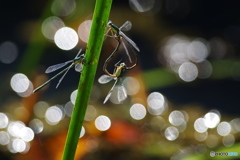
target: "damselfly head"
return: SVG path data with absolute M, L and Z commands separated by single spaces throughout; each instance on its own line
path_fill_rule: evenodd
M 120 67 L 125 67 L 126 65 L 124 62 L 122 63 L 120 63 Z
M 84 58 L 85 56 L 85 54 L 83 54 L 79 56 L 81 57 L 79 58 Z
M 108 25 L 112 26 L 110 25 L 112 25 L 112 21 L 110 19 L 107 24 Z

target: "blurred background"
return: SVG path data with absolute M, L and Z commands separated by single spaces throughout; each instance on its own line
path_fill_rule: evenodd
M 132 27 L 130 31 L 125 32 L 140 48 L 137 67 L 123 74 L 123 84 L 127 91 L 128 97 L 122 104 L 117 101 L 117 87 L 107 103 L 102 104 L 114 81 L 104 84 L 98 84 L 98 78 L 104 74 L 102 68 L 105 60 L 113 52 L 117 42 L 112 38 L 106 37 L 102 50 L 97 73 L 79 142 L 75 158 L 79 160 L 108 160 L 137 159 L 141 160 L 180 159 L 185 160 L 221 159 L 239 159 L 240 145 L 239 141 L 240 123 L 239 103 L 240 77 L 240 13 L 238 1 L 204 0 L 128 0 L 124 1 L 113 1 L 110 18 L 113 23 L 119 27 L 127 20 L 131 21 Z M 0 88 L 0 159 L 9 160 L 24 160 L 28 159 L 43 160 L 57 160 L 61 159 L 80 74 L 71 69 L 57 89 L 55 89 L 60 77 L 54 80 L 36 93 L 32 94 L 33 89 L 37 87 L 57 73 L 45 74 L 46 67 L 73 59 L 81 47 L 85 50 L 88 38 L 95 1 L 91 0 L 64 0 L 34 1 L 27 0 L 23 1 L 1 1 L 0 10 L 1 16 L 0 35 Z M 229 153 L 233 152 L 234 156 L 220 156 L 210 157 L 210 151 Z M 118 58 L 126 54 L 121 46 Z M 109 66 L 109 72 L 113 73 L 114 63 Z

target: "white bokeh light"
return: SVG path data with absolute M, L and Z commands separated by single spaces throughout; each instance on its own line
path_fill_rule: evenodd
M 203 118 L 198 118 L 194 123 L 194 128 L 197 132 L 202 133 L 207 131 L 208 127 L 206 125 L 206 120 Z
M 222 122 L 218 124 L 217 129 L 218 134 L 222 136 L 227 136 L 231 131 L 231 127 L 230 123 L 226 122 Z
M 51 40 L 54 40 L 54 36 L 57 30 L 63 27 L 65 27 L 65 25 L 63 21 L 58 17 L 54 16 L 52 16 L 47 18 L 43 21 L 42 26 L 43 27 L 41 27 L 43 35 L 47 38 Z
M 64 111 L 67 116 L 70 117 L 71 117 L 72 113 L 74 107 L 72 102 L 70 101 L 66 103 L 64 107 Z
M 171 127 L 173 126 L 166 128 L 165 132 L 164 133 L 165 137 L 170 141 L 176 140 L 178 138 L 179 134 L 179 132 L 177 128 L 175 127 Z
M 82 126 L 79 138 L 83 137 L 85 134 L 85 128 Z
M 92 23 L 92 20 L 87 20 L 83 22 L 79 25 L 78 29 L 78 33 L 79 37 L 83 42 L 87 43 L 89 38 L 90 31 Z
M 28 127 L 23 127 L 20 131 L 19 136 L 20 134 L 20 138 L 27 142 L 32 141 L 34 137 L 34 133 L 32 129 Z
M 19 73 L 15 74 L 11 79 L 11 82 L 10 83 L 12 88 L 15 92 L 20 93 L 27 91 L 28 87 L 29 89 L 30 83 L 30 82 L 26 75 Z
M 179 126 L 185 122 L 184 114 L 180 111 L 172 111 L 169 116 L 169 121 L 172 125 L 177 126 Z
M 205 121 L 205 125 L 209 128 L 215 128 L 218 124 L 220 121 L 220 116 L 216 113 L 212 112 L 208 112 L 204 117 Z
M 76 31 L 71 28 L 67 27 L 63 27 L 61 28 L 55 33 L 54 40 L 55 43 L 60 49 L 65 50 L 70 50 L 72 49 L 77 45 L 78 41 L 78 36 L 76 32 Z
M 53 107 L 48 108 L 45 115 L 45 120 L 46 120 L 48 124 L 53 125 L 55 125 L 59 123 L 63 116 L 63 112 L 62 111 L 59 107 L 55 106 L 51 106 Z
M 204 61 L 207 57 L 209 55 L 208 46 L 205 40 L 201 38 L 196 38 L 198 39 L 193 40 L 191 43 L 188 47 L 188 56 L 190 57 L 191 61 L 198 63 Z
M 43 131 L 44 127 L 44 125 L 42 121 L 38 119 L 34 119 L 30 121 L 29 126 L 34 132 L 36 134 L 41 133 Z
M 130 109 L 130 114 L 133 119 L 139 120 L 143 119 L 146 115 L 146 108 L 141 104 L 135 103 L 137 104 L 132 105 Z
M 9 122 L 9 120 L 6 114 L 0 112 L 0 129 L 3 128 L 7 127 L 7 126 Z
M 110 120 L 107 116 L 102 115 L 98 117 L 95 119 L 95 125 L 97 129 L 101 131 L 105 131 L 109 129 L 111 125 L 111 121 Z
M 163 113 L 166 109 L 166 105 L 164 96 L 161 93 L 157 92 L 153 92 L 148 96 L 147 100 L 148 108 L 148 112 L 153 115 L 159 115 Z
M 196 79 L 198 75 L 198 69 L 195 64 L 194 64 L 190 62 L 184 62 L 179 68 L 178 73 L 180 78 L 186 82 L 190 82 Z
M 79 90 L 75 90 L 71 93 L 70 98 L 70 99 L 73 105 L 75 104 L 76 97 L 77 95 L 77 91 Z
M 25 151 L 27 147 L 27 145 L 25 141 L 21 139 L 14 139 L 12 143 L 12 148 L 16 151 L 14 152 L 19 152 L 20 153 Z
M 0 131 L 0 145 L 7 145 L 10 141 L 10 137 L 8 133 L 9 132 L 4 131 Z
M 20 132 L 22 128 L 26 127 L 24 123 L 20 121 L 16 121 L 14 122 L 10 122 L 7 129 L 8 133 L 12 136 L 16 137 L 20 137 Z

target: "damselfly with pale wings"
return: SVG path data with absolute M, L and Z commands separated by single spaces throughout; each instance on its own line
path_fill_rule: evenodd
M 110 75 L 112 76 L 106 75 L 102 75 L 98 80 L 99 83 L 104 84 L 105 84 L 113 80 L 115 80 L 115 81 L 112 87 L 108 93 L 103 103 L 105 104 L 108 100 L 112 94 L 113 90 L 116 89 L 117 89 L 117 99 L 118 103 L 122 103 L 127 97 L 127 93 L 126 89 L 123 84 L 122 81 L 121 77 L 122 73 L 126 68 L 127 70 L 125 63 L 120 63 L 120 65 L 118 65 L 119 63 L 119 61 L 116 65 L 115 63 L 115 69 L 113 74 Z
M 117 45 L 112 53 L 106 60 L 103 67 L 103 70 L 109 75 L 106 68 L 108 64 L 115 55 L 115 54 L 118 50 L 121 43 L 122 44 L 127 55 L 129 59 L 130 63 L 132 63 L 132 60 L 128 50 L 124 41 L 125 41 L 132 47 L 131 49 L 137 59 L 137 55 L 134 50 L 135 49 L 136 51 L 140 52 L 140 50 L 136 44 L 130 38 L 125 35 L 122 31 L 129 31 L 131 29 L 132 25 L 130 21 L 126 21 L 121 27 L 118 27 L 111 22 L 113 21 L 109 21 L 107 25 L 108 25 L 107 33 L 107 35 L 109 31 L 112 34 L 107 36 L 113 37 L 118 41 Z M 136 64 L 135 62 L 134 67 Z M 132 49 L 133 47 L 134 49 Z M 137 60 L 136 61 L 137 63 Z
M 78 72 L 81 72 L 82 70 L 84 58 L 84 54 L 80 54 L 82 50 L 81 48 L 80 50 L 74 59 L 72 60 L 67 61 L 63 63 L 57 64 L 51 66 L 46 69 L 45 73 L 50 73 L 55 71 L 65 66 L 70 63 L 71 63 L 70 65 L 61 71 L 44 83 L 40 86 L 33 90 L 33 94 L 34 93 L 41 89 L 42 88 L 54 79 L 58 77 L 59 75 L 63 74 L 63 75 L 59 80 L 57 85 L 56 86 L 57 89 L 58 87 L 65 76 L 70 69 L 71 68 L 75 66 L 75 70 Z

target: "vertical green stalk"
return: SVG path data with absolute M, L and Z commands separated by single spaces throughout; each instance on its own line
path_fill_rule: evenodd
M 96 0 L 91 29 L 86 51 L 85 56 L 85 60 L 78 88 L 78 91 L 71 119 L 69 128 L 63 156 L 62 160 L 73 160 L 82 126 L 84 120 L 85 114 L 89 99 L 96 72 L 100 54 L 104 38 L 104 35 L 111 8 L 112 0 Z

